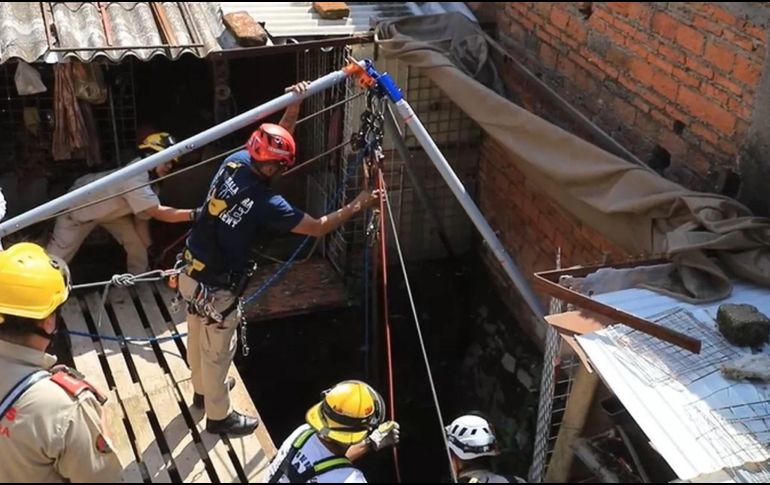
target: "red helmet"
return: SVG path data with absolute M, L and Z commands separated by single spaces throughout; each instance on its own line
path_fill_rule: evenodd
M 287 130 L 279 125 L 268 123 L 264 123 L 257 128 L 250 137 L 246 145 L 248 151 L 253 161 L 260 162 L 270 162 L 277 161 L 287 168 L 293 166 L 295 162 L 296 145 L 292 134 Z

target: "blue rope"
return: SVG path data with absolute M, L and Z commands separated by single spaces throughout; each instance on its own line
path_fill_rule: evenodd
M 84 332 L 72 331 L 66 331 L 65 334 L 73 336 L 84 337 L 109 341 L 132 343 L 158 343 L 173 340 L 180 339 L 188 335 L 184 333 L 176 335 L 163 337 L 135 337 L 113 336 L 108 336 Z

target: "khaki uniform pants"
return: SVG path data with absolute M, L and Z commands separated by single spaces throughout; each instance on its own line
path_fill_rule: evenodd
M 232 410 L 229 391 L 225 383 L 237 347 L 236 330 L 240 320 L 240 313 L 236 308 L 220 323 L 211 323 L 206 319 L 193 314 L 187 313 L 188 332 L 187 353 L 188 364 L 191 369 L 193 386 L 196 393 L 204 395 L 206 414 L 209 419 L 220 420 L 228 416 Z M 183 299 L 187 301 L 192 299 L 198 283 L 183 272 L 179 277 L 179 291 Z M 237 298 L 229 291 L 221 290 L 215 293 L 212 304 L 217 311 L 224 312 Z

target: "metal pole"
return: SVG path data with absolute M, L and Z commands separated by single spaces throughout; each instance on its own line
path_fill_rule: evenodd
M 304 94 L 287 93 L 198 134 L 182 141 L 167 149 L 116 171 L 83 187 L 77 189 L 0 224 L 0 238 L 29 226 L 60 211 L 84 202 L 107 189 L 115 183 L 135 176 L 148 171 L 174 158 L 182 156 L 237 130 L 245 127 L 263 118 L 281 110 L 298 101 L 323 91 L 347 78 L 348 74 L 343 69 L 324 76 L 312 82 Z
M 533 314 L 540 318 L 545 315 L 545 311 L 529 283 L 517 267 L 490 225 L 470 196 L 464 186 L 451 167 L 409 104 L 401 97 L 395 104 L 398 111 L 444 179 L 486 242 L 500 264 L 526 302 Z

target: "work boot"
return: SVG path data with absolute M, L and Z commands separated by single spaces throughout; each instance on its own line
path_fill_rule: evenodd
M 194 393 L 193 400 L 193 405 L 194 407 L 202 410 L 205 409 L 205 400 L 204 395 Z M 232 376 L 228 376 L 225 382 L 229 390 L 233 389 L 235 385 L 235 380 Z
M 221 420 L 215 420 L 207 419 L 206 426 L 206 431 L 213 434 L 227 434 L 233 436 L 245 436 L 253 433 L 259 424 L 259 419 L 243 415 L 233 410 L 227 417 Z

